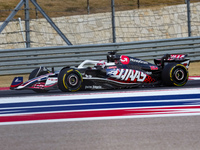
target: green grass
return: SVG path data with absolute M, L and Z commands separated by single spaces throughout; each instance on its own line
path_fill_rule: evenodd
M 65 16 L 78 15 L 87 14 L 87 0 L 37 0 L 38 3 L 45 11 L 50 17 L 56 17 Z M 149 8 L 156 7 L 161 7 L 169 5 L 184 4 L 184 0 L 139 0 L 140 7 L 139 9 Z M 95 13 L 107 12 L 111 11 L 111 0 L 89 0 L 90 12 L 90 14 Z M 4 10 L 14 9 L 16 6 L 20 1 L 21 0 L 0 0 L 0 21 L 1 21 L 5 20 L 7 16 L 12 12 L 10 11 L 6 11 Z M 138 9 L 138 0 L 115 0 L 115 10 L 118 11 L 125 10 Z M 32 8 L 31 12 L 30 10 L 30 15 L 32 19 L 36 18 L 36 14 L 34 6 L 30 3 L 30 8 Z M 24 18 L 24 11 L 20 10 L 15 17 L 16 20 L 19 17 Z M 40 18 L 41 17 L 42 17 L 40 13 L 38 13 Z M 196 1 L 198 0 L 191 0 L 191 2 Z

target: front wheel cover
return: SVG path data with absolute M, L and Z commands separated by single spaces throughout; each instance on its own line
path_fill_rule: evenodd
M 165 85 L 170 86 L 183 86 L 187 83 L 189 74 L 188 75 L 188 71 L 187 69 L 184 65 L 180 64 L 168 64 L 163 70 L 162 75 L 162 79 Z
M 59 73 L 58 80 L 58 86 L 60 90 L 64 92 L 69 91 L 73 92 L 78 91 L 81 87 L 83 81 L 82 76 L 78 70 L 74 69 L 71 69 L 67 68 L 60 71 L 62 72 Z

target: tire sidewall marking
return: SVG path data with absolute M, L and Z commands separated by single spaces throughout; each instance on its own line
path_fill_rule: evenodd
M 79 71 L 75 70 L 80 76 L 81 80 L 82 83 L 83 81 L 83 79 L 81 73 Z
M 71 69 L 66 72 L 68 73 L 73 71 L 73 69 L 72 69 Z
M 63 77 L 63 84 L 66 89 L 68 89 L 67 84 L 66 86 L 65 79 L 67 74 L 65 73 Z M 73 69 L 71 69 L 66 72 L 69 73 L 73 71 Z
M 68 87 L 67 87 L 65 82 L 66 74 L 64 74 L 63 79 L 63 84 L 66 89 L 68 89 Z

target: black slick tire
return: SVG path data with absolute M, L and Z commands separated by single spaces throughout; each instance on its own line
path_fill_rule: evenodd
M 164 68 L 162 74 L 162 80 L 164 85 L 169 86 L 183 86 L 187 83 L 189 75 L 188 72 L 187 68 L 183 65 L 182 64 L 170 63 L 171 64 L 167 64 Z
M 61 70 L 58 76 L 58 87 L 61 91 L 65 92 L 69 91 L 71 92 L 75 92 L 79 90 L 81 88 L 83 80 L 82 77 L 81 73 L 77 70 L 75 69 L 69 68 L 65 68 Z

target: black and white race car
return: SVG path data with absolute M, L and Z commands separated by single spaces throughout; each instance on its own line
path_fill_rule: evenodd
M 161 59 L 155 59 L 153 64 L 143 60 L 137 58 L 131 57 L 124 55 L 119 55 L 114 52 L 109 52 L 107 55 L 107 60 L 105 61 L 102 60 L 98 61 L 86 60 L 81 63 L 78 67 L 70 67 L 68 66 L 64 67 L 59 71 L 54 71 L 54 69 L 51 71 L 45 67 L 40 67 L 35 69 L 31 72 L 29 76 L 29 80 L 23 83 L 23 77 L 15 77 L 10 87 L 11 90 L 31 89 L 37 92 L 46 92 L 55 89 L 59 89 L 64 92 L 70 91 L 73 92 L 80 90 L 108 89 L 130 88 L 142 85 L 143 86 L 147 85 L 182 86 L 186 84 L 188 80 L 188 68 L 191 60 L 185 58 L 188 55 L 180 54 L 168 54 L 164 55 Z

